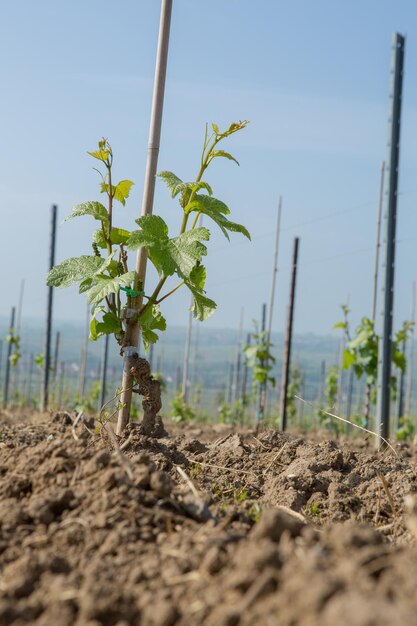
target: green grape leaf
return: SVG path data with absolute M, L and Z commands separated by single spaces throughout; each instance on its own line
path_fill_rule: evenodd
M 178 192 L 176 190 L 179 185 L 183 184 L 183 181 L 173 173 L 169 171 L 162 171 L 158 173 L 157 172 L 157 176 L 161 177 L 164 181 L 168 188 L 171 193 L 172 199 L 176 196 Z
M 199 269 L 203 267 L 204 273 L 204 281 L 205 279 L 205 268 L 202 266 L 197 266 L 191 274 L 189 279 L 185 279 L 185 283 L 191 292 L 193 297 L 193 302 L 191 309 L 195 318 L 201 321 L 203 321 L 209 318 L 217 307 L 216 303 L 205 295 L 205 293 L 202 288 L 198 286 L 198 280 L 202 281 L 203 272 Z
M 108 213 L 105 207 L 100 203 L 96 201 L 89 201 L 75 206 L 72 210 L 72 213 L 63 220 L 66 221 L 77 216 L 90 215 L 95 219 L 102 222 L 108 227 L 109 219 Z
M 195 194 L 193 200 L 185 206 L 185 211 L 189 213 L 194 211 L 204 213 L 208 210 L 210 214 L 218 213 L 226 215 L 230 215 L 230 210 L 226 204 L 216 198 L 202 194 Z
M 209 240 L 210 232 L 205 228 L 198 228 L 184 233 L 172 239 L 168 238 L 168 228 L 165 222 L 158 216 L 151 215 L 142 217 L 136 220 L 142 230 L 133 232 L 127 243 L 128 249 L 136 249 L 143 246 L 147 248 L 148 254 L 151 261 L 155 266 L 159 274 L 169 276 L 177 272 L 180 277 L 188 277 L 196 264 L 207 254 L 207 247 L 199 240 Z
M 93 243 L 97 244 L 98 247 L 104 249 L 107 247 L 106 244 L 103 233 L 102 229 L 98 229 L 93 232 L 92 239 Z
M 111 229 L 110 238 L 112 243 L 116 245 L 120 245 L 121 244 L 125 245 L 127 242 L 131 234 L 131 232 L 127 230 L 120 228 L 114 227 Z
M 183 194 L 185 192 L 196 192 L 201 189 L 205 189 L 209 195 L 212 195 L 212 188 L 207 182 L 203 181 L 188 182 L 182 183 L 176 187 L 176 195 L 179 193 Z
M 130 271 L 120 276 L 112 277 L 102 275 L 95 277 L 93 284 L 87 292 L 87 296 L 88 302 L 93 304 L 102 301 L 107 296 L 113 293 L 117 293 L 119 290 L 121 285 L 128 286 L 133 282 L 135 275 L 135 271 Z
M 192 192 L 198 191 L 200 189 L 206 189 L 209 194 L 212 195 L 212 188 L 207 182 L 203 181 L 188 182 L 184 182 L 173 173 L 168 171 L 163 171 L 156 174 L 163 179 L 171 193 L 171 197 L 174 198 L 179 194 L 187 191 Z
M 126 199 L 128 198 L 131 188 L 135 184 L 129 180 L 121 180 L 117 185 L 113 187 L 113 195 L 114 199 L 118 201 L 124 205 L 126 204 Z
M 103 266 L 103 259 L 99 257 L 86 255 L 81 257 L 71 258 L 64 261 L 50 270 L 47 276 L 47 285 L 57 287 L 67 287 L 73 284 L 78 283 L 94 275 Z
M 228 232 L 238 232 L 242 234 L 250 240 L 251 238 L 250 234 L 246 228 L 242 225 L 229 220 L 224 216 L 230 213 L 230 211 L 224 203 L 214 198 L 201 194 L 196 194 L 192 202 L 189 203 L 186 208 L 188 212 L 197 212 L 208 216 L 217 224 L 227 239 L 230 240 Z
M 89 277 L 82 281 L 79 286 L 79 292 L 80 294 L 84 293 L 89 290 L 96 281 L 97 277 L 93 277 Z
M 149 345 L 158 342 L 159 336 L 153 331 L 157 330 L 166 331 L 166 321 L 160 312 L 159 305 L 154 304 L 154 305 L 148 307 L 141 316 L 139 321 L 141 332 L 142 340 L 146 351 L 148 351 Z
M 9 360 L 12 367 L 16 367 L 20 359 L 20 355 L 21 356 L 18 352 L 15 352 L 9 356 Z
M 145 215 L 135 220 L 142 230 L 140 231 L 150 240 L 155 243 L 157 243 L 159 239 L 168 239 L 168 227 L 164 220 L 160 217 L 156 215 Z M 135 231 L 136 233 L 139 231 Z
M 399 350 L 397 350 L 393 352 L 392 361 L 395 366 L 399 368 L 402 373 L 404 373 L 406 368 L 406 358 L 404 354 L 404 353 Z
M 359 365 L 355 363 L 353 366 L 355 374 L 359 380 L 362 376 L 363 372 L 363 368 Z
M 361 348 L 362 344 L 366 344 L 366 343 L 370 338 L 370 334 L 368 330 L 366 329 L 362 329 L 364 330 L 360 330 L 355 338 L 348 342 L 348 346 L 350 350 L 357 350 Z
M 212 300 L 206 296 L 203 292 L 191 289 L 193 295 L 194 301 L 191 309 L 195 318 L 201 321 L 204 321 L 210 317 L 214 312 L 218 305 Z
M 101 336 L 108 334 L 120 333 L 122 330 L 122 324 L 120 319 L 115 314 L 105 310 L 104 307 L 96 307 L 90 322 L 90 340 L 95 341 Z M 102 321 L 97 320 L 97 314 L 103 312 Z
M 40 368 L 43 367 L 45 359 L 45 357 L 43 353 L 39 353 L 38 355 L 35 355 L 34 360 L 35 364 Z
M 238 165 L 240 165 L 236 158 L 234 157 L 229 153 L 225 151 L 221 150 L 218 150 L 211 153 L 211 154 L 213 158 L 218 157 L 223 157 L 229 160 L 233 161 Z
M 89 328 L 90 328 L 89 339 L 91 341 L 97 341 L 100 335 L 98 333 L 97 326 L 98 322 L 95 317 L 91 317 L 90 323 Z
M 355 355 L 353 354 L 348 350 L 344 350 L 343 357 L 343 368 L 348 370 L 351 366 L 355 364 L 356 358 L 355 360 Z
M 131 234 L 131 232 L 127 230 L 119 228 L 114 227 L 111 229 L 111 233 L 110 237 L 111 243 L 115 245 L 126 244 Z M 99 248 L 105 249 L 107 246 L 104 237 L 102 229 L 98 229 L 93 232 L 92 239 L 93 243 L 97 244 Z
M 246 345 L 244 349 L 245 354 L 248 364 L 251 366 L 255 364 L 258 348 L 256 345 Z
M 207 254 L 207 247 L 199 240 L 209 240 L 210 236 L 210 232 L 205 228 L 198 228 L 186 232 L 173 239 L 169 240 L 167 246 L 167 250 L 169 257 L 175 264 L 177 273 L 182 277 L 189 277 L 196 264 L 201 261 L 202 257 Z
M 103 162 L 105 162 L 108 158 L 110 154 L 111 153 L 107 150 L 104 149 L 100 149 L 96 151 L 88 151 L 87 153 L 93 157 Z
M 202 265 L 196 265 L 190 274 L 190 280 L 194 285 L 200 289 L 204 289 L 206 278 L 206 268 Z
M 230 135 L 246 127 L 249 122 L 246 120 L 242 120 L 244 121 L 235 122 L 230 125 L 227 131 L 226 130 L 223 134 L 225 137 Z
M 233 222 L 222 216 L 220 216 L 214 220 L 221 229 L 224 235 L 229 239 L 229 237 L 226 231 L 234 232 L 243 234 L 248 240 L 251 240 L 251 236 L 249 232 L 246 227 L 238 223 Z
M 102 275 L 105 271 L 108 271 L 112 276 L 112 272 L 118 267 L 117 263 L 113 260 L 113 257 L 115 253 L 115 251 L 113 251 L 113 253 L 105 259 L 99 257 L 101 261 L 101 265 L 100 266 L 96 272 L 96 276 Z
M 127 242 L 128 249 L 134 250 L 141 247 L 146 247 L 149 258 L 156 268 L 159 274 L 165 273 L 167 275 L 172 275 L 175 271 L 175 267 L 170 260 L 166 252 L 167 244 L 169 240 L 168 233 L 168 227 L 161 217 L 154 215 L 146 215 L 135 220 L 142 230 L 137 231 L 133 231 Z

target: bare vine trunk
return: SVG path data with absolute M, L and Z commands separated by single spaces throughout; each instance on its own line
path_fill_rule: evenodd
M 160 437 L 166 434 L 163 424 L 162 419 L 158 414 L 162 407 L 160 386 L 160 382 L 152 377 L 150 366 L 147 360 L 140 357 L 135 353 L 127 358 L 128 365 L 130 374 L 136 382 L 138 386 L 134 391 L 143 396 L 142 406 L 144 413 L 141 428 L 144 434 L 149 436 Z

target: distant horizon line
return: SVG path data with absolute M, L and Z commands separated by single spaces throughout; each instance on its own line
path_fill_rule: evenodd
M 203 324 L 199 327 L 199 331 L 210 332 L 225 331 L 238 333 L 239 331 L 236 327 L 222 326 L 209 327 Z M 319 337 L 326 337 L 340 339 L 340 335 L 334 335 L 330 332 L 325 333 L 309 330 L 311 331 L 294 331 L 294 336 L 311 335 Z M 84 326 L 84 322 L 60 318 L 53 319 L 53 326 L 61 325 L 65 325 L 79 328 Z M 41 317 L 25 316 L 21 329 L 24 330 L 24 323 L 40 327 L 44 324 L 44 320 Z M 10 317 L 4 314 L 0 314 L 0 324 L 8 327 L 10 321 Z M 166 333 L 172 330 L 185 330 L 188 326 L 171 324 L 167 329 Z M 284 335 L 283 331 L 272 330 L 272 335 Z M 249 328 L 243 328 L 242 333 L 247 333 L 252 330 L 252 326 Z

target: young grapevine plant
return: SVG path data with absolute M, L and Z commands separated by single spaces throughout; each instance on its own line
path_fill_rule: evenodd
M 378 353 L 379 337 L 376 332 L 373 320 L 364 316 L 355 330 L 353 338 L 351 335 L 349 321 L 349 307 L 342 305 L 344 320 L 334 325 L 334 328 L 341 328 L 345 333 L 347 341 L 343 356 L 343 369 L 353 368 L 356 376 L 360 380 L 364 375 L 367 385 L 371 386 L 371 399 L 375 404 L 376 398 L 376 387 L 378 372 Z M 399 331 L 395 333 L 392 339 L 392 365 L 404 374 L 406 367 L 406 357 L 402 347 L 405 341 L 412 331 L 413 323 L 409 321 L 405 321 Z M 397 377 L 392 373 L 391 380 L 391 391 L 394 398 L 397 390 Z
M 165 221 L 158 215 L 144 215 L 135 220 L 138 227 L 130 231 L 115 226 L 115 202 L 125 205 L 134 182 L 127 180 L 113 183 L 113 153 L 107 138 L 99 141 L 97 150 L 88 153 L 104 166 L 104 173 L 100 172 L 100 192 L 106 196 L 106 206 L 99 201 L 88 201 L 74 207 L 66 220 L 87 215 L 99 223 L 92 236 L 92 254 L 67 259 L 48 272 L 47 285 L 62 288 L 78 283 L 80 293 L 85 293 L 91 306 L 90 339 L 95 341 L 102 335 L 113 334 L 123 350 L 126 345 L 125 338 L 127 324 L 139 324 L 145 350 L 159 339 L 157 332 L 166 330 L 166 321 L 160 310 L 161 303 L 183 286 L 191 292 L 193 299 L 192 310 L 195 318 L 202 321 L 208 318 L 216 308 L 216 303 L 205 293 L 206 270 L 202 262 L 207 253 L 206 243 L 210 237 L 209 228 L 197 226 L 200 216 L 204 215 L 218 226 L 228 240 L 230 232 L 238 232 L 250 239 L 249 233 L 244 226 L 229 220 L 230 211 L 226 204 L 213 196 L 212 187 L 203 178 L 208 167 L 215 159 L 223 158 L 237 162 L 231 154 L 219 148 L 220 143 L 246 126 L 247 121 L 231 124 L 227 130 L 221 132 L 216 124 L 212 124 L 210 132 L 207 125 L 197 179 L 186 183 L 169 171 L 162 171 L 157 175 L 165 182 L 172 197 L 179 200 L 181 220 L 178 233 L 172 236 Z M 156 269 L 159 279 L 153 290 L 145 293 L 137 273 L 129 267 L 129 252 L 145 247 L 149 259 Z M 175 277 L 178 282 L 163 293 L 166 282 Z
M 275 378 L 271 376 L 270 372 L 272 371 L 275 361 L 275 359 L 271 352 L 272 345 L 268 339 L 268 333 L 265 331 L 260 331 L 257 322 L 254 322 L 254 329 L 251 335 L 251 343 L 245 345 L 243 348 L 246 366 L 252 369 L 253 388 L 255 396 L 259 385 L 265 385 L 269 382 L 273 386 L 275 386 Z
M 12 352 L 9 358 L 12 367 L 16 367 L 21 357 L 20 340 L 20 336 L 15 333 L 15 328 L 11 327 L 7 336 L 5 340 L 7 344 L 8 343 L 12 345 Z
M 273 386 L 275 386 L 275 378 L 271 376 L 271 372 L 275 363 L 275 359 L 271 353 L 272 344 L 270 343 L 267 331 L 260 331 L 257 322 L 254 322 L 254 329 L 251 335 L 251 342 L 243 347 L 243 351 L 245 356 L 245 365 L 252 369 L 253 395 L 258 397 L 256 404 L 256 417 L 257 425 L 265 416 L 266 394 L 266 386 L 269 382 Z

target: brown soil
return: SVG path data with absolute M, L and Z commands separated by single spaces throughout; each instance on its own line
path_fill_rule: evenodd
M 172 435 L 159 439 L 144 436 L 139 428 L 131 425 L 118 441 L 104 432 L 96 432 L 94 424 L 82 422 L 74 428 L 69 415 L 60 413 L 47 420 L 21 423 L 0 417 L 0 622 L 1 626 L 35 624 L 41 626 L 182 626 L 189 625 L 370 626 L 417 625 L 417 501 L 409 495 L 417 492 L 417 460 L 415 449 L 405 444 L 382 453 L 325 440 L 301 438 L 270 430 L 256 434 L 212 427 L 166 427 Z

